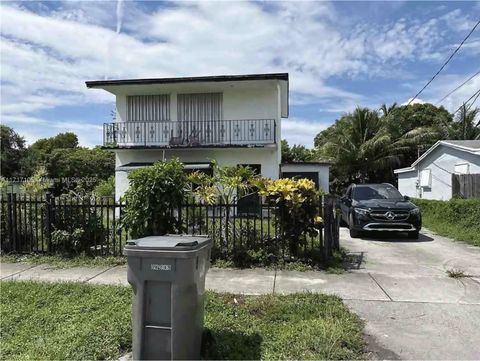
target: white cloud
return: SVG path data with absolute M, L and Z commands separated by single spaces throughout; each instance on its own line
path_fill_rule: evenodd
M 1 112 L 4 120 L 12 116 L 37 117 L 37 112 L 70 105 L 80 106 L 95 103 L 113 104 L 112 96 L 102 91 L 87 90 L 83 81 L 93 79 L 203 75 L 286 71 L 290 72 L 292 105 L 317 105 L 319 112 L 338 112 L 352 109 L 358 104 L 367 106 L 372 96 L 365 96 L 329 81 L 333 77 L 347 78 L 374 77 L 398 78 L 403 62 L 419 59 L 438 62 L 444 54 L 436 51 L 446 33 L 459 29 L 459 22 L 468 23 L 463 13 L 456 11 L 425 21 L 403 19 L 377 24 L 368 22 L 339 26 L 347 22 L 329 2 L 185 2 L 164 4 L 155 11 L 148 11 L 134 2 L 78 2 L 64 1 L 54 11 L 42 4 L 24 3 L 19 5 L 1 4 Z M 478 49 L 473 42 L 464 50 L 478 53 Z M 298 123 L 310 130 L 313 123 Z M 311 133 L 306 143 L 313 141 Z
M 401 103 L 402 106 L 410 104 L 424 104 L 427 102 L 419 98 L 418 98 L 413 99 L 413 97 L 408 99 L 405 102 Z
M 451 91 L 453 90 L 471 76 L 471 74 L 466 75 L 452 74 L 447 74 L 440 78 L 428 88 L 426 90 L 424 95 L 421 96 L 429 102 L 435 104 Z M 477 91 L 480 89 L 480 75 L 478 75 L 472 79 L 459 89 L 442 101 L 439 105 L 442 105 L 451 112 L 455 111 Z
M 302 144 L 310 148 L 313 148 L 314 137 L 321 131 L 327 128 L 330 124 L 326 124 L 297 118 L 291 118 L 287 119 L 282 119 L 282 139 L 286 139 L 290 145 L 298 144 Z

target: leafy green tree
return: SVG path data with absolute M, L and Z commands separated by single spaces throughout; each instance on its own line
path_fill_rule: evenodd
M 110 152 L 97 147 L 93 149 L 77 147 L 79 148 L 61 149 L 54 149 L 47 160 L 46 166 L 49 176 L 56 180 L 55 189 L 57 193 L 63 193 L 67 191 L 86 192 L 91 192 L 100 181 L 105 180 L 114 175 L 115 163 L 114 154 Z
M 421 151 L 427 149 L 439 139 L 451 139 L 454 133 L 452 116 L 442 107 L 436 107 L 431 104 L 417 104 L 399 107 L 395 104 L 388 106 L 384 104 L 378 112 L 367 108 L 357 108 L 351 113 L 345 114 L 331 126 L 318 134 L 315 138 L 315 144 L 320 158 L 328 158 L 333 160 L 332 175 L 334 180 L 332 186 L 333 191 L 339 191 L 352 182 L 396 182 L 392 169 L 408 166 L 417 158 Z
M 153 166 L 141 168 L 133 171 L 128 175 L 130 185 L 124 196 L 127 204 L 125 209 L 123 221 L 130 229 L 133 237 L 141 237 L 151 235 L 163 235 L 167 233 L 174 233 L 180 230 L 179 221 L 174 212 L 175 209 L 182 205 L 185 198 L 185 192 L 187 179 L 184 170 L 183 164 L 179 160 L 175 159 L 164 162 L 156 162 Z
M 1 141 L 0 145 L 1 149 L 1 176 L 6 177 L 21 176 L 21 161 L 25 154 L 25 139 L 17 133 L 11 128 L 4 125 L 0 125 L 0 133 Z
M 40 139 L 36 141 L 28 148 L 26 156 L 22 163 L 22 167 L 24 170 L 25 175 L 31 175 L 38 166 L 47 165 L 49 158 L 56 149 L 74 149 L 78 147 L 78 137 L 73 133 L 67 132 L 65 133 L 60 133 L 53 137 Z
M 439 140 L 446 139 L 451 139 L 454 135 L 452 115 L 443 107 L 437 107 L 428 103 L 398 107 L 385 118 L 387 127 L 387 131 L 393 138 L 398 140 L 396 147 L 397 153 L 401 159 L 401 167 L 410 166 L 418 157 L 418 156 Z
M 50 154 L 53 150 L 58 149 L 70 149 L 78 147 L 78 139 L 77 135 L 71 132 L 67 132 L 65 133 L 60 133 L 53 137 L 40 139 L 35 142 L 31 145 L 31 149 L 38 152 L 45 154 Z
M 291 148 L 286 140 L 281 140 L 282 163 L 301 162 L 305 162 L 312 161 L 316 159 L 316 155 L 314 150 L 306 148 L 304 145 L 294 145 Z

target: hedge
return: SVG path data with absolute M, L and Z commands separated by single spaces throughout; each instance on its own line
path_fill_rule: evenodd
M 448 201 L 417 199 L 411 200 L 422 210 L 423 225 L 427 228 L 441 235 L 453 238 L 456 240 L 463 241 L 476 246 L 480 246 L 480 198 L 462 199 L 455 198 Z

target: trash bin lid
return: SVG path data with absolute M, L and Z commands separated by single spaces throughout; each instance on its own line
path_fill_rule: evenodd
M 183 250 L 188 251 L 197 249 L 202 247 L 209 243 L 211 239 L 206 236 L 177 235 L 176 235 L 168 235 L 164 236 L 150 236 L 134 240 L 127 241 L 125 248 L 126 250 L 130 249 L 141 250 L 164 250 L 177 251 Z

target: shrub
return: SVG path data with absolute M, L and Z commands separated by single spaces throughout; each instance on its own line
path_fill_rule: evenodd
M 210 236 L 214 242 L 211 254 L 213 261 L 222 260 L 226 261 L 237 267 L 266 266 L 275 262 L 278 258 L 280 254 L 280 243 L 275 239 L 264 234 L 262 235 L 258 223 L 256 228 L 253 223 L 260 221 L 258 219 L 250 218 L 242 219 L 240 226 L 240 220 L 236 218 L 230 218 L 227 225 L 225 221 L 221 223 L 222 227 L 219 225 L 211 228 Z
M 41 166 L 35 171 L 33 176 L 28 179 L 23 185 L 22 187 L 25 192 L 31 195 L 42 195 L 50 187 L 50 183 L 47 179 L 47 173 L 45 167 Z
M 185 198 L 186 180 L 183 165 L 178 159 L 164 162 L 156 162 L 153 166 L 138 169 L 130 173 L 128 177 L 130 184 L 124 198 L 127 202 L 122 223 L 130 229 L 132 236 L 136 238 L 151 235 L 163 235 L 167 233 L 174 233 L 178 232 L 180 228 L 177 209 L 181 206 Z
M 260 194 L 266 197 L 267 201 L 277 206 L 275 212 L 282 239 L 288 242 L 290 255 L 296 257 L 298 252 L 301 237 L 311 236 L 312 237 L 317 234 L 319 225 L 322 223 L 322 219 L 318 213 L 319 209 L 320 194 L 317 190 L 313 181 L 306 179 L 286 179 L 266 180 L 261 190 Z
M 102 180 L 95 188 L 94 192 L 96 196 L 103 197 L 114 197 L 115 195 L 115 176 L 111 176 L 106 180 Z
M 80 199 L 63 196 L 58 198 L 52 212 L 51 223 L 52 234 L 50 251 L 57 253 L 76 254 L 83 253 L 92 255 L 93 247 L 103 245 L 108 235 L 108 230 L 103 226 L 101 216 L 94 207 L 90 207 L 90 200 L 79 201 Z M 71 203 L 74 198 L 76 202 Z
M 82 239 L 85 233 L 83 229 L 75 228 L 71 233 L 65 230 L 56 230 L 52 232 L 51 236 L 51 240 L 52 246 L 58 249 L 63 248 L 66 252 L 70 252 L 79 253 L 82 249 Z
M 423 222 L 426 227 L 438 233 L 458 240 L 465 241 L 474 245 L 480 246 L 480 198 L 462 199 L 455 198 L 448 201 L 417 199 L 412 201 L 421 208 L 422 214 Z

